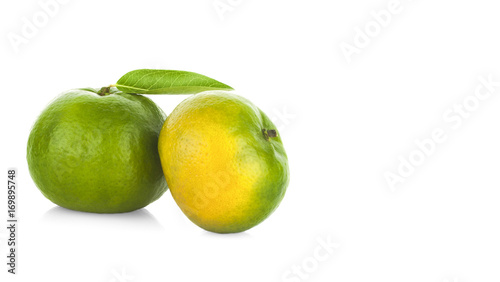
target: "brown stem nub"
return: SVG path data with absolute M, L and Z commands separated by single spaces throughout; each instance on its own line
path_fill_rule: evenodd
M 267 133 L 268 136 L 272 138 L 277 137 L 277 133 L 276 130 L 272 129 L 273 130 L 268 130 Z
M 269 138 L 272 138 L 277 137 L 277 133 L 276 130 L 272 129 L 273 130 L 262 129 L 262 132 L 266 140 L 269 141 Z
M 109 87 L 103 87 L 96 93 L 101 96 L 105 96 L 109 94 L 110 94 L 110 88 L 112 87 L 107 86 Z

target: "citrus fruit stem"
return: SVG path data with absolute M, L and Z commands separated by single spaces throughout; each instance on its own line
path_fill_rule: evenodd
M 107 87 L 103 87 L 96 93 L 101 96 L 106 96 L 110 94 L 110 89 L 111 87 L 109 86 Z
M 269 138 L 273 138 L 277 137 L 277 133 L 276 130 L 272 129 L 268 130 L 266 129 L 262 129 L 262 132 L 266 140 L 269 141 Z

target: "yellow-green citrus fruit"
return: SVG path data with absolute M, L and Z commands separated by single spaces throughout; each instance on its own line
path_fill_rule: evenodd
M 179 207 L 191 221 L 206 230 L 219 233 L 231 233 L 244 231 L 258 224 L 268 217 L 279 205 L 285 193 L 289 180 L 289 171 L 287 157 L 280 137 L 276 127 L 262 111 L 245 98 L 224 91 L 211 91 L 192 96 L 177 106 L 165 122 L 160 134 L 159 149 L 163 170 L 172 195 Z
M 101 95 L 96 89 L 78 89 L 65 92 L 52 102 L 41 114 L 35 123 L 29 137 L 27 149 L 27 159 L 31 176 L 42 194 L 57 205 L 74 210 L 99 213 L 113 213 L 128 212 L 144 207 L 157 199 L 168 189 L 162 170 L 157 148 L 159 134 L 166 115 L 149 99 L 140 95 L 126 94 L 114 89 Z

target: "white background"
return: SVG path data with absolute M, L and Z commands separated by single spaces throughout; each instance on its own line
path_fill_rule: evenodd
M 480 76 L 500 82 L 499 4 L 492 0 L 458 1 L 401 0 L 397 5 L 388 0 L 270 1 L 220 0 L 234 7 L 220 16 L 212 0 L 138 1 L 66 1 L 43 23 L 43 9 L 36 0 L 4 1 L 0 4 L 1 92 L 1 176 L 6 179 L 7 168 L 17 167 L 19 192 L 18 276 L 6 274 L 7 229 L 0 228 L 1 281 L 333 281 L 436 282 L 499 281 L 500 247 L 500 133 L 500 86 L 493 87 L 492 96 L 479 100 L 472 95 L 481 88 Z M 220 235 L 207 232 L 190 223 L 175 204 L 169 192 L 145 209 L 123 215 L 94 215 L 63 210 L 43 197 L 30 178 L 26 161 L 26 145 L 30 128 L 40 112 L 57 94 L 71 88 L 107 86 L 129 71 L 142 68 L 181 69 L 205 74 L 230 85 L 274 118 L 281 130 L 291 169 L 291 181 L 281 207 L 262 224 L 242 234 Z M 416 141 L 430 138 L 437 128 L 447 137 L 393 190 L 383 176 L 388 172 L 396 173 L 402 159 L 419 156 Z M 465 100 L 470 103 L 461 124 L 443 119 L 452 108 Z M 168 114 L 186 96 L 153 96 L 153 100 Z M 9 38 L 22 35 L 25 20 L 32 22 L 35 16 L 39 28 L 17 47 Z M 394 14 L 381 25 L 374 22 L 374 14 L 389 7 Z M 2 218 L 6 218 L 6 186 L 0 192 Z M 349 44 L 359 49 L 351 56 L 345 56 L 341 47 Z M 338 243 L 329 254 L 322 249 L 321 241 Z M 368 43 L 358 32 L 368 27 L 371 31 Z

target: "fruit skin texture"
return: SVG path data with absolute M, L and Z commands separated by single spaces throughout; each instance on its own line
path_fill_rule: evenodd
M 167 119 L 160 134 L 159 145 L 160 156 L 166 179 L 173 197 L 181 209 L 191 221 L 206 230 L 218 233 L 232 233 L 245 231 L 260 223 L 274 211 L 282 200 L 289 182 L 289 171 L 287 157 L 280 137 L 266 138 L 262 130 L 277 129 L 267 116 L 247 99 L 224 91 L 211 91 L 192 96 L 178 105 Z
M 143 207 L 159 198 L 168 188 L 163 175 L 157 149 L 158 136 L 166 115 L 150 99 L 140 95 L 122 93 L 116 90 L 105 96 L 99 96 L 96 89 L 75 89 L 63 93 L 51 103 L 40 115 L 33 127 L 28 140 L 27 159 L 31 176 L 42 194 L 57 205 L 74 210 L 98 213 L 116 213 L 132 211 Z

